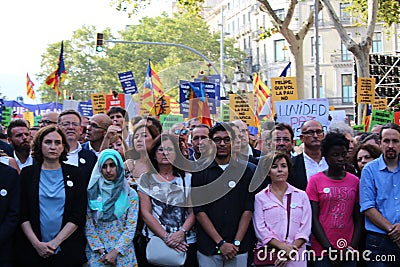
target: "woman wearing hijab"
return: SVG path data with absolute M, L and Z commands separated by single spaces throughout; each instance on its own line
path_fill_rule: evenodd
M 88 260 L 88 266 L 106 266 L 110 265 L 119 266 L 137 266 L 136 258 L 133 243 L 137 223 L 139 207 L 138 202 L 138 196 L 135 190 L 131 189 L 125 177 L 123 160 L 118 151 L 111 149 L 106 149 L 101 152 L 92 174 L 87 191 L 88 195 L 88 209 L 86 225 L 86 235 L 88 242 L 86 252 Z
M 20 228 L 16 240 L 17 266 L 31 266 L 77 267 L 86 262 L 85 251 L 85 240 L 84 231 L 86 208 L 86 197 L 85 182 L 82 178 L 77 167 L 63 163 L 67 158 L 69 147 L 66 137 L 62 130 L 53 125 L 41 128 L 34 137 L 32 148 L 32 156 L 34 160 L 34 165 L 23 168 L 21 172 L 21 199 Z

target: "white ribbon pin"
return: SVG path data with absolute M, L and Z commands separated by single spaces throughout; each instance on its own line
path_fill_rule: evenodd
M 86 162 L 87 161 L 83 158 L 81 158 L 79 159 L 80 163 L 85 164 Z
M 330 188 L 325 188 L 324 187 L 323 192 L 327 194 L 330 193 Z
M 5 196 L 7 195 L 7 190 L 6 189 L 2 189 L 1 191 L 0 189 L 0 195 L 4 197 Z
M 230 188 L 234 188 L 236 186 L 236 182 L 234 181 L 229 181 L 228 185 Z
M 73 182 L 70 180 L 67 181 L 67 186 L 72 187 L 73 186 Z
M 291 203 L 290 206 L 292 209 L 296 208 L 297 206 L 297 204 L 295 203 Z
M 155 192 L 157 192 L 161 189 L 157 186 L 154 186 L 152 190 Z

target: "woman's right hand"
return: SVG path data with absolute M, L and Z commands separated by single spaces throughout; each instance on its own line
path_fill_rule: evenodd
M 173 248 L 178 251 L 183 251 L 181 252 L 187 251 L 188 247 L 188 245 L 185 241 L 185 235 L 182 231 L 178 231 L 171 234 L 169 234 L 167 240 L 165 240 L 165 242 L 169 247 Z
M 49 245 L 45 242 L 38 242 L 34 247 L 39 255 L 40 257 L 47 258 L 52 255 L 54 255 L 54 250 L 51 249 Z

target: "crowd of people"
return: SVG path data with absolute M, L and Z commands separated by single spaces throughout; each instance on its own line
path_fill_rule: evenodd
M 400 258 L 400 126 L 393 123 L 377 126 L 370 132 L 356 133 L 345 122 L 334 122 L 325 130 L 317 119 L 304 122 L 301 127 L 300 142 L 296 142 L 293 130 L 289 124 L 268 121 L 263 124 L 258 138 L 252 136 L 244 121 L 216 122 L 211 126 L 204 124 L 197 118 L 165 128 L 156 117 L 140 116 L 130 118 L 122 107 L 113 107 L 105 114 L 97 114 L 87 119 L 74 110 L 44 113 L 37 127 L 32 127 L 23 119 L 13 119 L 3 134 L 7 137 L 0 141 L 0 267 L 39 266 L 75 267 L 82 266 L 182 266 L 191 267 L 234 266 L 316 266 L 399 266 Z M 265 258 L 272 255 L 274 259 L 269 261 Z

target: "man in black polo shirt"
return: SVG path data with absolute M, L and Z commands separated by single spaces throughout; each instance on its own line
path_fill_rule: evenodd
M 248 189 L 249 183 L 255 170 L 255 166 L 244 162 L 231 160 L 231 143 L 236 137 L 233 130 L 228 124 L 218 124 L 210 129 L 209 137 L 215 143 L 217 150 L 216 156 L 213 162 L 207 168 L 192 175 L 192 200 L 198 224 L 197 231 L 197 246 L 198 250 L 197 254 L 200 267 L 225 266 L 233 266 L 242 267 L 247 265 L 248 252 L 253 250 L 253 246 L 252 239 L 248 230 L 251 226 L 250 223 L 253 210 L 254 196 Z

